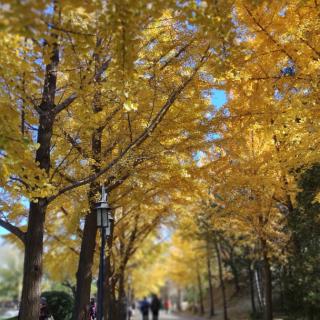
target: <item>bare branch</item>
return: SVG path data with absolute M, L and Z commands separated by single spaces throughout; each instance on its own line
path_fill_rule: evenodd
M 8 231 L 13 234 L 18 238 L 25 244 L 26 238 L 26 234 L 18 227 L 13 225 L 9 222 L 6 220 L 0 218 L 0 226 L 2 227 Z
M 54 107 L 53 112 L 55 114 L 57 114 L 69 107 L 73 102 L 77 99 L 78 95 L 76 92 L 74 92 L 68 96 L 65 100 Z M 111 60 L 112 59 L 108 59 L 103 63 L 102 63 L 101 67 L 98 69 L 93 78 L 89 83 L 89 84 L 93 82 L 91 81 L 96 81 L 106 70 L 108 67 Z
M 59 113 L 68 107 L 75 101 L 78 96 L 76 93 L 73 93 L 62 102 L 54 107 L 53 112 L 54 114 L 58 114 Z
M 98 80 L 107 69 L 111 61 L 111 58 L 108 59 L 102 63 L 99 69 L 97 70 L 95 75 L 94 78 L 95 81 L 99 81 Z
M 80 155 L 81 155 L 86 159 L 90 158 L 89 157 L 89 156 L 76 140 L 75 138 L 74 138 L 68 133 L 62 129 L 62 132 L 65 137 L 70 144 L 77 150 Z

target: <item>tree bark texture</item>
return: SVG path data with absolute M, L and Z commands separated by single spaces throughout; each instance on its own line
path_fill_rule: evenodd
M 42 265 L 43 247 L 44 226 L 45 218 L 45 212 L 46 208 L 45 201 L 42 199 L 37 203 L 32 202 L 30 205 L 28 227 L 26 238 L 23 280 L 23 285 L 19 316 L 19 320 L 30 320 L 39 319 L 39 306 L 41 291 Z
M 262 283 L 261 278 L 257 269 L 258 268 L 257 266 L 254 270 L 255 281 L 257 292 L 258 301 L 260 309 L 261 310 L 263 310 L 265 305 L 264 300 L 262 294 Z
M 28 220 L 28 226 L 26 235 L 23 280 L 23 284 L 19 314 L 19 319 L 24 320 L 39 320 L 42 271 L 43 244 L 45 217 L 48 202 L 46 198 L 37 198 L 36 201 L 31 201 L 30 204 Z M 55 116 L 56 115 L 54 111 L 57 81 L 57 69 L 59 62 L 59 48 L 57 43 L 53 43 L 51 49 L 51 55 L 50 62 L 46 65 L 44 81 L 41 102 L 38 108 L 39 112 L 37 143 L 40 145 L 36 152 L 35 161 L 39 166 L 39 168 L 45 171 L 49 177 L 51 162 L 50 156 L 51 148 L 51 141 Z M 57 5 L 55 2 L 53 13 L 53 24 L 55 19 L 57 10 Z M 53 32 L 52 34 L 53 38 L 57 38 Z
M 264 316 L 265 320 L 272 320 L 273 318 L 273 314 L 272 293 L 272 275 L 268 258 L 265 251 L 264 252 L 264 258 L 263 271 L 264 275 L 265 293 L 265 312 Z
M 81 244 L 80 256 L 76 278 L 77 278 L 75 307 L 74 312 L 74 320 L 86 320 L 87 315 L 87 310 L 90 300 L 92 276 L 92 270 L 96 243 L 97 229 L 95 204 L 96 202 L 96 195 L 100 193 L 101 187 L 99 183 L 95 181 L 90 183 L 88 194 L 88 200 L 90 211 L 86 216 Z M 103 129 L 99 127 L 93 131 L 91 139 L 91 148 L 92 156 L 96 163 L 91 166 L 91 170 L 96 173 L 101 169 L 101 164 L 102 136 Z M 96 89 L 96 90 L 92 107 L 93 113 L 97 113 L 101 111 L 101 94 L 100 89 Z M 96 70 L 99 63 L 99 55 L 95 55 Z M 100 75 L 95 81 L 100 82 Z
M 96 215 L 93 209 L 86 217 L 84 227 L 81 245 L 81 249 L 80 254 L 78 268 L 76 275 L 76 295 L 75 304 L 74 319 L 79 320 L 86 320 L 87 314 L 87 310 L 90 299 L 90 293 L 92 278 L 92 268 L 93 264 L 96 241 L 97 228 L 96 227 Z
M 201 277 L 199 272 L 199 268 L 197 266 L 197 278 L 198 282 L 199 298 L 199 304 L 200 310 L 199 310 L 201 315 L 203 315 L 205 313 L 204 308 L 204 302 L 203 293 Z
M 219 273 L 219 276 L 221 291 L 222 292 L 223 304 L 224 320 L 228 320 L 227 305 L 226 295 L 224 279 L 223 278 L 223 271 L 221 255 L 220 250 L 220 246 L 217 240 L 215 240 L 215 246 L 217 257 Z
M 96 193 L 98 193 L 101 187 L 96 183 L 91 183 L 89 189 L 88 200 L 90 204 L 90 213 L 86 215 L 81 243 L 81 247 L 79 261 L 76 277 L 77 282 L 76 287 L 76 295 L 74 315 L 74 320 L 86 320 L 87 314 L 88 305 L 90 300 L 91 284 L 92 280 L 92 269 L 93 265 L 96 242 L 97 229 L 96 222 L 96 215 L 94 201 Z
M 30 204 L 28 222 L 28 226 L 26 234 L 25 251 L 23 278 L 23 284 L 20 308 L 19 313 L 19 319 L 24 320 L 34 320 L 39 318 L 39 304 L 41 292 L 42 268 L 43 244 L 45 217 L 47 206 L 47 198 L 38 198 L 37 201 L 32 201 Z M 50 164 L 50 156 L 51 140 L 53 128 L 54 116 L 52 112 L 48 110 L 41 115 L 39 119 L 38 139 L 39 147 L 36 153 L 35 161 L 39 163 L 39 167 L 49 174 Z
M 213 288 L 212 279 L 211 261 L 210 252 L 209 239 L 207 239 L 207 266 L 208 280 L 209 292 L 210 302 L 210 306 L 209 317 L 214 316 L 215 313 L 214 302 Z
M 253 271 L 251 267 L 251 263 L 249 261 L 248 266 L 248 271 L 250 287 L 250 293 L 251 303 L 252 313 L 256 314 L 255 297 L 254 284 L 254 280 Z

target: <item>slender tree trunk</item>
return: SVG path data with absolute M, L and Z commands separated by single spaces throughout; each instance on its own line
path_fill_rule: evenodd
M 125 275 L 124 270 L 122 270 L 119 279 L 119 284 L 118 307 L 118 319 L 116 320 L 126 320 L 126 311 L 127 307 L 126 302 L 125 281 Z
M 109 290 L 110 292 L 110 304 L 108 312 L 108 319 L 111 320 L 117 320 L 116 317 L 117 306 L 116 289 L 116 281 L 115 281 L 112 279 L 111 278 Z
M 273 315 L 272 296 L 272 276 L 269 261 L 267 256 L 265 252 L 264 253 L 264 263 L 263 267 L 265 284 L 265 303 L 266 301 L 265 310 L 265 314 L 264 316 L 265 320 L 271 320 L 273 319 Z
M 41 291 L 42 269 L 43 244 L 45 217 L 47 206 L 47 198 L 38 198 L 37 200 L 30 203 L 28 223 L 28 228 L 26 234 L 24 263 L 23 286 L 21 300 L 19 315 L 19 319 L 24 320 L 33 320 L 39 318 L 39 304 Z M 41 169 L 45 170 L 47 174 L 49 174 L 50 164 L 50 153 L 54 116 L 50 110 L 49 110 L 41 115 L 39 121 L 38 138 L 39 148 L 36 153 L 36 162 L 38 162 Z
M 37 198 L 37 200 L 30 202 L 28 221 L 28 226 L 26 234 L 24 264 L 23 285 L 19 315 L 19 319 L 24 320 L 35 320 L 39 319 L 40 308 L 39 305 L 41 290 L 43 245 L 45 216 L 48 202 L 46 198 Z M 39 147 L 36 152 L 35 162 L 49 176 L 51 161 L 50 157 L 51 147 L 51 141 L 55 116 L 54 112 L 57 80 L 57 69 L 59 62 L 59 48 L 57 43 L 53 43 L 51 49 L 50 63 L 46 65 L 45 75 L 41 102 L 39 106 L 39 121 L 37 141 Z M 55 24 L 56 13 L 58 12 L 57 4 L 55 1 L 54 6 L 52 23 Z M 52 33 L 52 37 L 57 39 L 56 35 Z
M 88 305 L 90 300 L 92 277 L 92 270 L 94 259 L 94 254 L 96 245 L 97 227 L 97 222 L 95 206 L 95 196 L 100 192 L 100 186 L 96 181 L 90 184 L 88 195 L 88 201 L 90 205 L 90 213 L 86 215 L 84 226 L 82 238 L 81 242 L 81 246 L 80 255 L 76 277 L 77 282 L 76 289 L 76 294 L 74 314 L 74 320 L 86 320 L 87 315 Z
M 234 260 L 233 255 L 234 254 L 231 254 L 230 261 L 230 265 L 233 276 L 234 284 L 235 288 L 235 292 L 238 293 L 240 290 L 239 277 L 237 268 L 233 260 Z
M 96 243 L 97 228 L 96 219 L 96 213 L 95 209 L 96 195 L 99 194 L 101 186 L 95 181 L 90 184 L 88 194 L 88 200 L 90 211 L 86 217 L 81 244 L 81 248 L 77 274 L 76 303 L 75 302 L 74 319 L 77 320 L 85 320 L 88 306 L 90 300 L 92 276 L 92 270 L 94 258 L 94 254 Z M 92 156 L 96 163 L 91 166 L 92 171 L 99 172 L 101 164 L 102 134 L 103 129 L 99 127 L 93 131 L 91 139 L 91 148 Z M 94 96 L 92 108 L 93 113 L 98 113 L 102 111 L 101 104 L 101 92 L 99 87 L 97 87 Z M 96 72 L 100 65 L 99 55 L 94 55 Z M 101 80 L 101 76 L 97 76 L 95 79 L 98 84 Z M 97 47 L 101 46 L 99 38 L 97 41 Z
M 197 268 L 197 278 L 198 282 L 199 298 L 199 304 L 200 310 L 199 310 L 201 315 L 203 315 L 205 313 L 204 310 L 203 291 L 202 289 L 202 285 L 201 276 L 200 275 L 198 265 Z
M 281 274 L 279 281 L 280 298 L 280 305 L 281 311 L 284 311 L 285 306 L 285 302 L 284 297 L 285 294 L 283 286 L 284 273 L 282 271 Z
M 24 264 L 23 285 L 21 303 L 20 308 L 19 319 L 33 320 L 39 318 L 39 303 L 41 292 L 42 265 L 43 245 L 45 214 L 46 206 L 42 198 L 38 203 L 31 202 L 29 214 L 28 229 L 26 237 L 25 256 Z
M 181 312 L 182 310 L 181 302 L 182 300 L 182 295 L 181 288 L 178 288 L 177 297 L 178 295 L 177 300 L 178 298 L 177 304 L 177 308 L 178 312 Z
M 265 305 L 264 300 L 262 296 L 262 289 L 261 280 L 259 276 L 258 270 L 256 268 L 254 271 L 256 287 L 257 289 L 258 299 L 260 310 L 263 310 Z
M 105 320 L 110 319 L 109 313 L 111 308 L 112 299 L 111 294 L 111 287 L 110 289 L 111 283 L 110 285 L 111 271 L 110 258 L 110 254 L 108 253 L 105 259 L 105 275 L 104 288 L 105 292 L 104 311 L 104 318 Z M 108 247 L 109 247 L 109 243 L 107 242 L 108 243 Z
M 249 261 L 248 266 L 248 271 L 250 286 L 250 293 L 251 301 L 252 313 L 256 314 L 255 298 L 254 285 L 254 281 L 253 270 L 251 268 L 251 264 Z
M 219 244 L 217 240 L 215 240 L 215 245 L 217 256 L 219 273 L 220 285 L 222 294 L 223 302 L 224 320 L 228 320 L 227 305 L 226 294 L 225 290 L 225 286 L 223 276 L 223 271 L 222 262 Z
M 97 232 L 96 221 L 96 214 L 94 209 L 94 205 L 92 202 L 91 206 L 90 213 L 86 216 L 84 226 L 81 244 L 80 256 L 76 278 L 77 279 L 75 304 L 74 317 L 75 320 L 86 320 L 89 301 L 90 301 L 90 296 L 92 277 L 92 268 L 94 259 L 94 255 L 96 243 L 96 236 Z M 99 185 L 93 182 L 90 186 L 89 196 L 91 203 L 93 200 L 96 193 L 99 189 Z
M 115 288 L 116 283 L 113 280 L 113 273 L 111 267 L 111 258 L 110 253 L 112 249 L 113 241 L 113 230 L 112 228 L 110 237 L 107 240 L 108 249 L 108 253 L 106 257 L 106 261 L 105 266 L 106 266 L 105 275 L 104 287 L 105 293 L 104 316 L 105 320 L 111 319 L 114 320 L 115 318 L 116 303 Z
M 210 302 L 210 306 L 209 317 L 214 316 L 215 312 L 214 305 L 214 300 L 213 289 L 212 278 L 211 263 L 210 254 L 209 239 L 207 239 L 207 266 L 208 280 L 209 290 Z

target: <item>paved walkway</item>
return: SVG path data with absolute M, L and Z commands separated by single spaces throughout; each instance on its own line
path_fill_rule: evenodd
M 199 320 L 204 318 L 191 317 L 183 316 L 179 316 L 171 314 L 168 314 L 164 312 L 160 312 L 159 320 Z M 138 313 L 136 310 L 135 315 L 132 319 L 133 320 L 141 320 L 142 318 L 139 312 Z M 150 320 L 152 320 L 152 316 L 150 314 L 149 319 Z

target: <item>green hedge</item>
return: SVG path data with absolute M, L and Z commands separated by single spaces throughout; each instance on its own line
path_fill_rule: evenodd
M 73 297 L 67 293 L 66 292 L 58 291 L 50 291 L 46 292 L 44 292 L 41 296 L 47 299 L 48 307 L 54 319 L 61 320 L 70 320 L 72 319 L 72 315 L 74 303 Z

